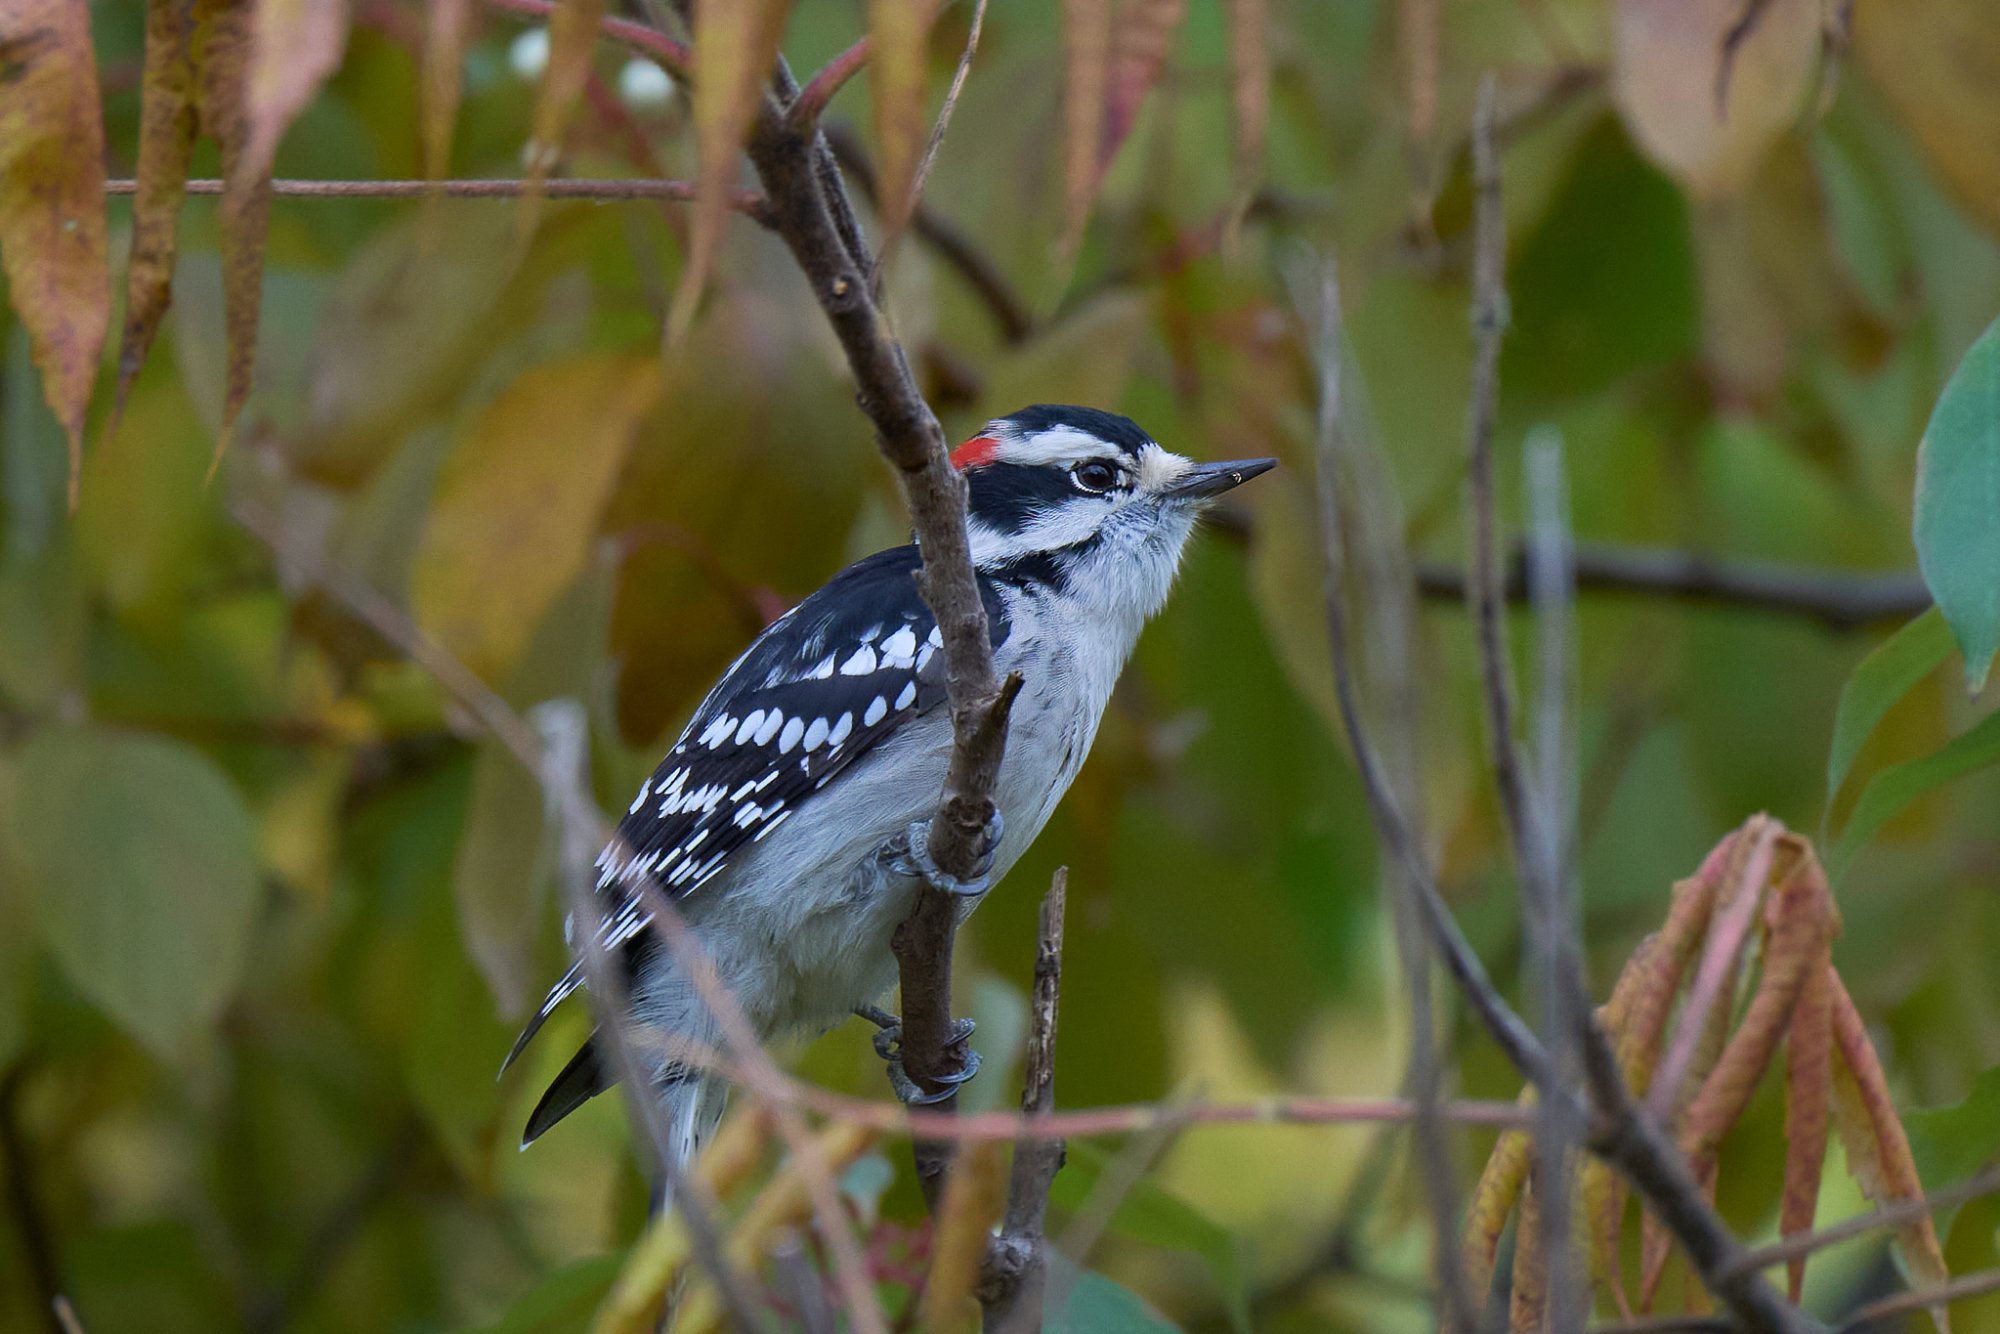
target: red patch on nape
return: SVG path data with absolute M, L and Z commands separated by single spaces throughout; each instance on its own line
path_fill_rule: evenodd
M 988 436 L 978 436 L 964 442 L 951 453 L 950 460 L 953 466 L 961 472 L 992 462 L 996 456 L 1000 443 L 996 438 Z

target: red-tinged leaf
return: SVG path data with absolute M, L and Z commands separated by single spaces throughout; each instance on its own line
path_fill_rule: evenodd
M 1511 1283 L 1509 1330 L 1515 1334 L 1531 1334 L 1542 1329 L 1545 1321 L 1547 1266 L 1544 1253 L 1547 1242 L 1543 1235 L 1539 1198 L 1539 1173 L 1531 1171 L 1521 1196 Z
M 1760 983 L 1733 1034 L 1689 1106 L 1679 1140 L 1691 1159 L 1708 1159 L 1737 1120 L 1769 1066 L 1808 979 L 1827 955 L 1833 935 L 1833 917 L 1825 878 L 1801 839 L 1787 838 L 1787 850 L 1797 858 L 1784 882 L 1765 902 L 1767 929 Z M 1715 1012 L 1726 1015 L 1732 1007 L 1719 1003 Z
M 1271 66 L 1268 0 L 1227 0 L 1229 27 L 1229 52 L 1235 131 L 1235 165 L 1240 203 L 1246 206 L 1262 172 L 1269 112 Z
M 1813 1228 L 1830 1128 L 1832 1037 L 1831 990 L 1827 976 L 1831 968 L 1830 953 L 1824 952 L 1808 972 L 1789 1025 L 1787 1040 L 1785 1141 L 1786 1155 L 1779 1233 L 1788 1238 Z M 1801 1256 L 1788 1262 L 1788 1293 L 1794 1304 L 1800 1300 L 1807 1257 Z
M 1922 1198 L 1923 1191 L 1905 1131 L 1895 1110 L 1885 1076 L 1860 1015 L 1837 972 L 1829 968 L 1826 975 L 1831 998 L 1833 1049 L 1833 1122 L 1848 1157 L 1850 1170 L 1866 1195 L 1877 1205 Z M 1932 1219 L 1926 1214 L 1897 1228 L 1899 1247 L 1913 1282 L 1924 1287 L 1941 1285 L 1950 1279 Z M 1939 1334 L 1949 1334 L 1949 1319 L 1942 1305 L 1930 1311 Z
M 605 0 L 557 0 L 549 25 L 549 53 L 539 89 L 526 156 L 529 185 L 521 200 L 518 229 L 523 238 L 532 232 L 539 214 L 541 199 L 539 187 L 558 160 L 567 127 L 584 90 L 606 5 Z
M 1512 1130 L 1501 1133 L 1476 1185 L 1469 1204 L 1465 1234 L 1461 1246 L 1461 1262 L 1471 1292 L 1482 1295 L 1490 1285 L 1497 1260 L 1499 1244 L 1508 1219 L 1520 1198 L 1530 1165 L 1532 1146 L 1527 1132 Z M 1524 1107 L 1534 1103 L 1530 1090 L 1519 1099 Z
M 1097 171 L 1101 177 L 1132 130 L 1145 99 L 1158 82 L 1187 9 L 1186 0 L 1128 0 L 1121 10 L 1113 41 L 1107 99 Z
M 269 176 L 279 139 L 339 65 L 344 52 L 349 24 L 348 0 L 255 0 L 251 70 L 248 82 L 248 138 L 238 170 L 248 178 Z
M 1095 198 L 1106 116 L 1106 99 L 1110 73 L 1112 29 L 1110 0 L 1063 0 L 1065 158 L 1064 187 L 1065 219 L 1064 250 L 1072 253 L 1080 241 Z
M 251 0 L 196 0 L 194 41 L 197 110 L 201 130 L 219 145 L 225 183 L 219 211 L 223 267 L 224 321 L 227 347 L 222 427 L 214 454 L 218 464 L 252 386 L 270 195 L 268 175 L 245 170 L 250 130 L 248 95 L 252 42 Z
M 694 80 L 693 110 L 697 143 L 697 197 L 692 212 L 688 258 L 669 318 L 668 342 L 678 344 L 690 328 L 701 292 L 714 260 L 729 213 L 725 192 L 735 183 L 741 147 L 756 113 L 776 56 L 791 0 L 694 0 Z
M 438 181 L 449 175 L 451 143 L 461 98 L 463 54 L 470 18 L 471 0 L 429 0 L 423 55 L 420 103 L 421 141 L 425 178 Z
M 1683 976 L 1706 931 L 1719 890 L 1728 873 L 1721 852 L 1733 844 L 1734 835 L 1715 850 L 1695 877 L 1676 883 L 1667 919 L 1653 947 L 1635 955 L 1632 966 L 1638 970 L 1617 1045 L 1623 1074 L 1637 1097 L 1646 1093 L 1660 1055 L 1664 1032 Z
M 1583 1223 L 1589 1234 L 1593 1274 L 1607 1286 L 1622 1317 L 1630 1319 L 1633 1314 L 1624 1283 L 1621 1252 L 1623 1216 L 1626 1197 L 1624 1183 L 1601 1158 L 1586 1157 L 1581 1165 L 1579 1193 L 1583 1204 Z
M 104 139 L 88 6 L 84 0 L 0 0 L 0 263 L 4 263 L 13 306 L 28 333 L 46 399 L 69 439 L 72 504 L 80 471 L 83 424 L 109 326 L 110 292 L 102 171 Z
M 115 422 L 170 303 L 177 246 L 177 223 L 197 127 L 193 59 L 195 0 L 148 0 L 145 56 L 141 85 L 141 112 L 131 246 L 126 278 L 126 304 L 119 359 Z
M 871 45 L 870 74 L 876 135 L 880 157 L 880 197 L 883 226 L 892 234 L 902 231 L 915 204 L 913 188 L 926 136 L 925 106 L 928 41 L 938 9 L 937 0 L 870 0 L 868 11 Z

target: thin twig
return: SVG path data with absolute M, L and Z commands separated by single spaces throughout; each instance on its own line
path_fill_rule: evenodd
M 416 179 L 274 179 L 269 186 L 274 195 L 309 198 L 414 198 L 437 194 L 452 198 L 513 198 L 528 192 L 531 182 L 516 178 L 462 178 L 434 181 Z M 572 179 L 556 178 L 533 186 L 548 197 L 606 201 L 644 200 L 693 201 L 696 186 L 690 181 L 658 179 Z M 761 193 L 737 188 L 726 195 L 729 206 L 767 225 L 767 208 Z M 185 192 L 198 196 L 221 195 L 225 183 L 217 178 L 188 179 Z M 131 178 L 112 178 L 105 181 L 105 194 L 115 196 L 133 195 L 138 183 Z
M 863 36 L 830 60 L 812 76 L 793 100 L 787 114 L 794 132 L 807 132 L 817 123 L 834 95 L 866 65 L 872 54 L 872 45 L 869 36 Z
M 1832 1334 L 1855 1334 L 1877 1321 L 1893 1316 L 1947 1305 L 1953 1302 L 2000 1290 L 2000 1267 L 1963 1276 L 1950 1282 L 1885 1298 L 1860 1307 L 1836 1328 Z
M 1713 558 L 1701 553 L 1585 542 L 1573 548 L 1574 577 L 1580 593 L 1621 593 L 1810 619 L 1837 632 L 1908 620 L 1933 605 L 1930 595 L 1917 574 L 1848 572 L 1770 562 Z M 1466 577 L 1461 569 L 1432 564 L 1417 567 L 1418 588 L 1426 597 L 1464 603 Z M 1516 549 L 1507 562 L 1504 592 L 1509 601 L 1527 600 L 1524 555 Z
M 922 198 L 924 190 L 935 164 L 977 51 L 983 31 L 987 0 L 976 0 L 965 43 L 922 153 L 911 176 L 906 199 L 889 202 L 885 209 L 878 202 L 878 212 L 896 225 L 887 233 L 871 274 L 871 284 L 879 290 L 883 273 L 892 258 L 894 250 Z
M 1062 1139 L 1019 1139 L 1015 1142 L 1006 1208 L 999 1233 L 988 1252 L 978 1291 L 985 1328 L 1010 1334 L 1030 1334 L 1040 1328 L 1046 1273 L 1044 1231 L 1049 1191 L 1066 1154 Z M 1068 871 L 1059 867 L 1041 905 L 1021 1108 L 1025 1115 L 1047 1114 L 1054 1106 L 1054 1068 Z
M 12 1065 L 0 1081 L 0 1167 L 4 1167 L 7 1184 L 7 1200 L 39 1308 L 46 1313 L 51 1329 L 61 1331 L 58 1303 L 63 1302 L 63 1277 L 51 1229 L 34 1187 L 33 1172 L 36 1158 L 27 1145 L 19 1124 L 19 1104 L 29 1068 L 24 1061 Z
M 1812 1232 L 1798 1234 L 1776 1243 L 1745 1252 L 1738 1263 L 1746 1269 L 1764 1269 L 1829 1248 L 1882 1229 L 1896 1227 L 1939 1211 L 1977 1198 L 2000 1193 L 2000 1164 L 1996 1164 L 1957 1184 L 1916 1198 L 1893 1203 L 1871 1212 Z
M 769 1251 L 780 1291 L 795 1309 L 799 1322 L 800 1334 L 837 1334 L 837 1320 L 820 1279 L 805 1252 L 798 1234 L 787 1229 L 780 1235 Z

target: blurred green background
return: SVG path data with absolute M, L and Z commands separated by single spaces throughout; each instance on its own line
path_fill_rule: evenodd
M 440 1330 L 490 1326 L 538 1289 L 598 1291 L 644 1213 L 620 1106 L 604 1098 L 522 1155 L 517 1130 L 587 1016 L 568 1012 L 508 1080 L 493 1077 L 523 1010 L 564 962 L 539 792 L 413 665 L 237 523 L 255 515 L 305 561 L 346 571 L 403 605 L 517 706 L 571 694 L 589 704 L 597 796 L 616 810 L 747 637 L 849 559 L 904 539 L 905 520 L 829 334 L 777 240 L 737 219 L 692 335 L 653 378 L 687 233 L 684 205 L 551 202 L 522 253 L 511 202 L 278 199 L 273 203 L 256 391 L 217 479 L 204 486 L 223 389 L 222 285 L 213 200 L 186 208 L 172 313 L 114 435 L 95 417 L 77 511 L 65 509 L 63 448 L 13 316 L 0 316 L 0 1086 L 12 1204 L 0 1231 L 0 1328 L 38 1328 L 32 1228 L 89 1329 Z M 1338 257 L 1356 407 L 1387 459 L 1416 556 L 1460 561 L 1471 221 L 1465 131 L 1479 74 L 1499 77 L 1512 303 L 1499 438 L 1506 513 L 1517 523 L 1522 436 L 1546 424 L 1565 440 L 1578 538 L 1847 571 L 1907 570 L 1914 451 L 1944 378 L 2000 305 L 2000 25 L 1984 0 L 1860 1 L 1845 55 L 1821 57 L 1818 5 L 1778 0 L 1741 58 L 1728 119 L 1712 115 L 1716 35 L 1739 9 L 1727 0 L 1271 0 L 1272 120 L 1258 195 L 1239 227 L 1224 6 L 1193 0 L 1075 256 L 1062 253 L 1062 30 L 1055 0 L 997 3 L 925 201 L 989 257 L 1034 317 L 1017 338 L 930 245 L 906 238 L 889 269 L 890 308 L 952 437 L 1033 400 L 1126 411 L 1169 447 L 1209 459 L 1275 452 L 1286 462 L 1192 551 L 1178 596 L 1144 640 L 1069 800 L 961 941 L 961 987 L 989 1061 L 970 1102 L 1011 1102 L 1038 899 L 1056 865 L 1073 870 L 1058 1083 L 1060 1105 L 1273 1092 L 1394 1093 L 1408 1040 L 1370 827 L 1331 715 L 1311 477 L 1316 383 L 1284 274 L 1306 246 Z M 1758 809 L 1809 833 L 1841 825 L 1859 783 L 1828 807 L 1824 764 L 1839 687 L 1891 624 L 1837 632 L 1801 617 L 1587 593 L 1578 609 L 1582 902 L 1599 992 L 1708 847 Z M 1232 1300 L 1262 1329 L 1423 1328 L 1427 1223 L 1397 1140 L 1358 1129 L 1223 1127 L 1179 1135 L 1097 1259 L 1185 1327 L 1225 1327 Z M 1929 1186 L 1957 1179 L 2000 1146 L 2000 896 L 2000 773 L 1987 771 L 1914 805 L 1841 878 L 1839 961 L 1906 1107 L 1944 1108 L 1917 1145 Z M 1452 600 L 1430 599 L 1415 627 L 1420 787 L 1450 896 L 1495 974 L 1518 995 L 1518 913 L 1481 748 L 1466 618 Z M 370 179 L 418 176 L 419 4 L 363 0 L 343 65 L 279 148 L 279 176 Z M 693 174 L 685 94 L 654 88 L 604 45 L 562 167 L 569 175 Z M 518 175 L 538 70 L 532 23 L 482 10 L 467 55 L 454 175 Z M 1780 1100 L 1771 1087 L 1723 1153 L 1722 1206 L 1749 1237 L 1775 1230 Z M 143 7 L 93 5 L 112 177 L 132 174 Z M 1856 772 L 1929 752 L 1994 704 L 1966 697 L 1954 662 L 1895 708 Z M 886 1246 L 923 1218 L 899 1144 L 849 1182 Z M 784 46 L 808 70 L 866 28 L 860 0 L 800 0 Z M 884 1097 L 866 1032 L 839 1031 L 796 1057 L 813 1080 Z M 1816 1261 L 1811 1294 L 1825 1310 L 1887 1276 L 1879 1240 Z M 1513 1097 L 1518 1082 L 1476 1032 L 1458 1027 L 1452 1080 L 1468 1096 Z M 2000 1203 L 1959 1210 L 1946 1241 L 1954 1273 L 1994 1264 Z M 939 21 L 933 96 L 959 54 L 964 4 Z M 831 111 L 865 147 L 871 118 L 859 83 Z M 1820 1217 L 1862 1208 L 1835 1159 Z M 1961 1307 L 1959 1329 L 2000 1329 L 2000 1298 Z M 1068 1203 L 1114 1145 L 1074 1155 Z M 1460 1139 L 1467 1183 L 1491 1137 Z M 129 208 L 113 201 L 113 256 L 127 243 Z

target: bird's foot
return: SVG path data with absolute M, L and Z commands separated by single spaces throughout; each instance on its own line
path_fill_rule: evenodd
M 980 1068 L 981 1060 L 976 1050 L 966 1047 L 963 1064 L 958 1070 L 934 1077 L 933 1082 L 939 1086 L 935 1091 L 926 1090 L 911 1079 L 904 1067 L 901 1054 L 902 1026 L 898 1018 L 874 1006 L 863 1006 L 854 1012 L 878 1027 L 873 1040 L 876 1052 L 885 1062 L 891 1087 L 900 1101 L 910 1107 L 934 1105 L 954 1095 L 959 1086 L 973 1078 Z M 963 1043 L 976 1029 L 972 1019 L 953 1020 L 950 1043 Z
M 962 880 L 949 874 L 937 865 L 929 850 L 929 818 L 913 821 L 889 845 L 890 864 L 898 873 L 919 878 L 941 893 L 960 898 L 978 898 L 990 888 L 990 874 L 1004 830 L 1004 819 L 996 808 L 991 814 L 982 835 L 973 874 Z

